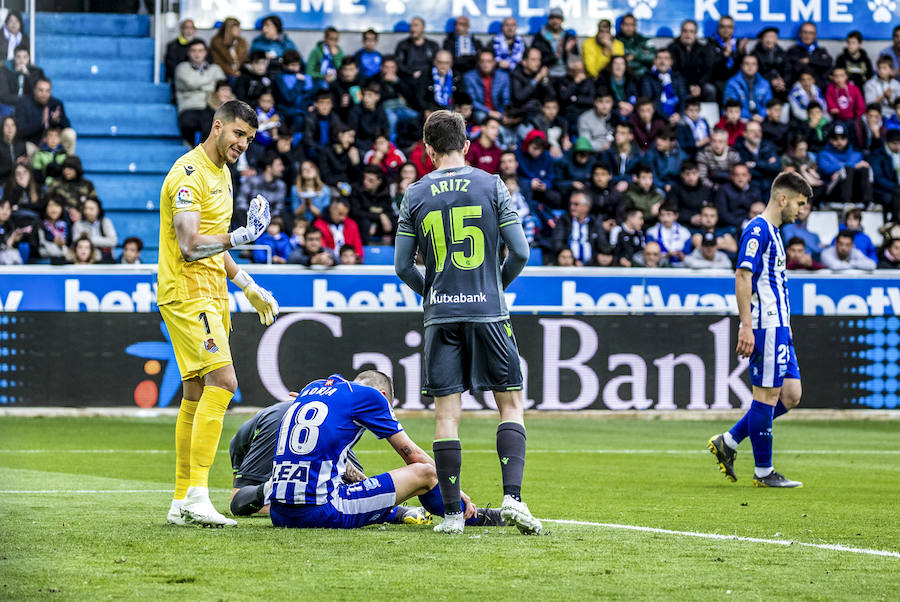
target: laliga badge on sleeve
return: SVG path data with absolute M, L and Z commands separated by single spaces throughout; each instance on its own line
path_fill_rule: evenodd
M 746 255 L 751 256 L 751 257 L 755 256 L 757 252 L 759 247 L 759 243 L 758 239 L 751 238 L 747 244 L 746 251 Z
M 183 209 L 191 207 L 193 203 L 191 190 L 185 187 L 181 187 L 177 192 L 174 205 L 178 209 Z

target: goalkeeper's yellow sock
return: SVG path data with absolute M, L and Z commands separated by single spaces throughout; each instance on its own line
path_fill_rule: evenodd
M 194 417 L 197 409 L 198 401 L 182 399 L 175 426 L 175 451 L 176 455 L 175 486 L 174 499 L 181 500 L 185 498 L 190 482 L 191 442 Z
M 234 393 L 225 389 L 213 386 L 205 386 L 197 408 L 191 439 L 190 464 L 190 487 L 208 487 L 208 474 L 215 457 L 223 425 L 224 415 Z

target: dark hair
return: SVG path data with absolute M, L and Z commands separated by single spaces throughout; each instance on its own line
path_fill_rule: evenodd
M 445 110 L 439 110 L 432 113 L 425 122 L 423 130 L 423 135 L 425 143 L 432 147 L 437 155 L 444 155 L 456 151 L 462 151 L 466 141 L 466 127 L 464 119 L 460 114 Z
M 805 241 L 801 238 L 797 236 L 793 236 L 788 242 L 786 247 L 790 247 L 799 244 L 805 247 Z
M 876 67 L 881 64 L 884 63 L 888 64 L 892 66 L 893 66 L 893 59 L 891 56 L 883 54 L 879 56 L 876 62 Z
M 511 155 L 515 158 L 517 159 L 516 156 L 516 152 L 511 149 L 506 149 L 501 152 L 500 157 L 501 158 L 505 155 Z
M 293 49 L 287 49 L 283 54 L 281 58 L 281 62 L 285 65 L 293 63 L 302 63 L 302 61 L 299 52 Z
M 242 120 L 254 129 L 258 129 L 258 119 L 255 110 L 246 103 L 237 99 L 224 102 L 216 111 L 214 115 L 214 121 L 219 120 L 224 124 L 233 122 L 238 119 Z
M 660 213 L 664 211 L 672 213 L 677 213 L 678 211 L 677 206 L 672 202 L 667 201 L 662 204 L 659 209 Z
M 688 159 L 683 162 L 680 169 L 680 172 L 683 173 L 690 170 L 699 170 L 699 166 L 697 162 L 693 160 Z
M 855 240 L 855 234 L 850 231 L 845 229 L 838 232 L 836 239 L 844 238 L 848 239 L 852 242 L 856 241 Z
M 782 105 L 782 102 L 776 98 L 771 98 L 765 105 L 767 109 L 769 109 L 773 107 Z
M 328 88 L 321 88 L 316 91 L 315 98 L 315 102 L 321 99 L 326 98 L 333 100 L 332 95 Z
M 879 112 L 877 113 L 882 114 L 882 108 L 880 103 L 868 103 L 865 108 L 865 112 L 874 111 Z
M 673 140 L 677 138 L 677 133 L 676 128 L 671 126 L 672 125 L 667 125 L 661 130 L 659 134 L 659 138 L 667 139 L 669 140 Z
M 707 209 L 711 209 L 717 212 L 718 214 L 718 208 L 716 204 L 714 202 L 710 201 L 706 201 L 702 203 L 700 210 L 702 213 L 702 210 Z
M 29 46 L 23 44 L 18 46 L 14 49 L 14 54 L 18 52 L 23 51 L 29 54 L 30 57 L 30 50 Z
M 283 233 L 285 229 L 284 219 L 280 215 L 276 215 L 271 217 L 270 224 L 268 225 L 277 225 Z
M 854 38 L 858 40 L 861 44 L 863 42 L 863 38 L 862 33 L 857 30 L 853 30 L 848 33 L 845 39 L 849 39 Z
M 362 32 L 362 37 L 364 40 L 367 35 L 374 35 L 376 39 L 378 39 L 379 35 L 374 29 L 370 28 Z
M 199 38 L 195 38 L 188 42 L 187 47 L 189 49 L 197 45 L 202 45 L 205 50 L 209 50 L 207 44 L 203 39 Z
M 728 99 L 724 104 L 725 109 L 737 107 L 738 108 L 742 108 L 742 105 L 740 101 L 732 98 L 733 99 Z
M 629 218 L 636 214 L 643 214 L 642 210 L 634 206 L 629 206 L 631 207 L 627 207 L 624 213 L 625 219 Z
M 339 68 L 343 69 L 346 66 L 353 65 L 357 65 L 357 62 L 354 56 L 350 55 L 351 56 L 345 56 L 342 60 L 341 67 Z
M 647 105 L 653 105 L 653 100 L 649 97 L 643 96 L 645 97 L 638 97 L 634 105 L 636 108 Z
M 615 125 L 616 130 L 617 129 L 621 127 L 628 129 L 632 134 L 634 133 L 634 129 L 631 123 L 624 121 L 618 121 Z
M 215 91 L 217 91 L 222 88 L 226 87 L 228 88 L 232 88 L 231 82 L 227 79 L 221 79 L 223 80 L 218 80 L 215 84 Z
M 345 244 L 340 247 L 339 251 L 339 255 L 344 253 L 346 251 L 351 251 L 355 253 L 355 249 L 352 245 L 348 244 Z
M 821 104 L 817 101 L 810 101 L 807 105 L 807 112 L 813 109 L 815 109 L 824 110 Z
M 323 235 L 322 231 L 315 227 L 311 227 L 305 232 L 304 237 L 308 236 L 311 234 L 318 234 L 319 236 L 323 236 Z
M 653 172 L 652 168 L 648 165 L 644 163 L 639 163 L 634 169 L 634 174 L 639 177 L 641 174 L 648 173 L 652 174 Z
M 129 244 L 133 243 L 136 244 L 139 252 L 143 250 L 144 245 L 142 240 L 138 237 L 134 236 L 130 236 L 125 239 L 122 244 L 123 248 Z
M 376 370 L 367 370 L 362 372 L 355 377 L 354 381 L 362 385 L 385 391 L 387 395 L 389 403 L 393 404 L 393 388 L 391 378 L 384 373 Z
M 595 91 L 594 98 L 596 99 L 608 97 L 613 97 L 612 91 L 608 87 L 604 86 L 598 86 Z
M 846 223 L 847 218 L 851 217 L 851 216 L 858 220 L 862 220 L 862 210 L 856 207 L 852 207 L 845 211 L 843 218 Z
M 366 84 L 364 88 L 363 87 L 363 92 L 367 92 L 366 91 L 378 94 L 380 95 L 382 91 L 381 86 L 378 82 L 373 80 Z
M 498 124 L 499 127 L 500 123 L 498 119 L 494 117 L 488 116 L 482 121 L 481 125 L 482 127 L 486 125 L 488 123 L 492 121 Z
M 592 173 L 598 169 L 604 170 L 611 174 L 612 174 L 612 169 L 606 162 L 600 161 L 593 165 L 591 172 Z
M 775 196 L 777 191 L 787 192 L 802 195 L 808 199 L 814 195 L 811 186 L 803 176 L 795 172 L 782 172 L 774 179 L 771 189 L 771 197 Z
M 335 33 L 340 34 L 340 33 L 335 27 L 331 26 L 325 28 L 323 37 L 329 35 L 327 34 Z
M 278 15 L 269 15 L 263 18 L 260 25 L 260 28 L 268 21 L 272 23 L 275 27 L 278 34 L 283 33 L 283 24 L 281 19 Z
M 381 167 L 376 164 L 368 164 L 363 167 L 363 174 L 370 174 L 378 176 L 382 181 L 386 180 L 384 172 Z
M 249 62 L 251 63 L 256 62 L 260 60 L 266 60 L 267 56 L 265 52 L 261 50 L 253 50 L 249 55 Z
M 689 97 L 685 103 L 685 107 L 697 106 L 701 106 L 702 102 L 700 98 L 701 97 Z

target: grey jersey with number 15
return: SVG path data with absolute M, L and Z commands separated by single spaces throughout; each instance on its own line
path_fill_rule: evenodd
M 401 204 L 397 235 L 415 237 L 425 261 L 424 325 L 452 322 L 492 322 L 508 318 L 500 271 L 501 228 L 519 223 L 518 215 L 512 208 L 509 192 L 499 177 L 469 166 L 436 170 L 409 186 Z

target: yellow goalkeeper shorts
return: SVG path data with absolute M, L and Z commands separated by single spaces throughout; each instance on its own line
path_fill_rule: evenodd
M 231 329 L 231 323 L 228 299 L 198 298 L 182 301 L 174 301 L 158 307 L 168 330 L 182 379 L 186 380 L 201 377 L 214 370 L 233 363 L 228 340 Z

